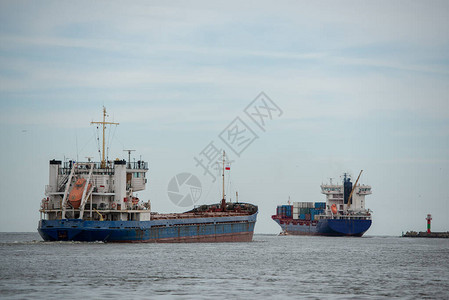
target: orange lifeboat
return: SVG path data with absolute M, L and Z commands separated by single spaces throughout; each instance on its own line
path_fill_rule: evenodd
M 331 209 L 333 214 L 337 214 L 338 213 L 336 204 L 332 204 Z
M 74 209 L 78 209 L 80 207 L 82 195 L 83 195 L 84 188 L 86 184 L 86 179 L 82 178 L 81 178 L 76 181 L 76 182 L 69 195 L 69 202 Z M 88 185 L 88 191 L 91 187 L 91 184 Z

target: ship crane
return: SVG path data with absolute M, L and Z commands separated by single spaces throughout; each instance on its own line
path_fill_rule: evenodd
M 356 187 L 360 177 L 363 171 L 364 170 L 361 170 L 357 179 L 354 185 L 348 198 L 348 208 L 350 207 L 353 193 Z

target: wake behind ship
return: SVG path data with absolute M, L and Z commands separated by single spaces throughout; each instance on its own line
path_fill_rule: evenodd
M 147 181 L 148 163 L 143 161 L 132 162 L 123 160 L 105 161 L 104 148 L 101 162 L 63 162 L 51 159 L 49 170 L 49 183 L 45 190 L 46 198 L 42 199 L 38 232 L 45 241 L 93 241 L 116 242 L 248 242 L 252 241 L 258 210 L 257 206 L 248 203 L 226 202 L 224 195 L 220 203 L 200 206 L 183 213 L 160 214 L 151 211 L 150 201 L 143 203 L 134 194 L 145 189 Z M 105 121 L 106 113 L 104 108 L 103 113 L 103 122 L 92 122 L 103 126 L 103 141 L 105 124 L 119 124 Z
M 293 202 L 293 205 L 281 205 L 277 207 L 277 213 L 271 217 L 282 229 L 282 235 L 305 235 L 342 236 L 352 236 L 361 237 L 370 227 L 372 223 L 371 211 L 365 208 L 365 196 L 371 194 L 371 186 L 363 185 L 356 185 L 362 172 L 361 170 L 354 187 L 348 175 L 344 174 L 343 185 L 325 184 L 321 185 L 321 192 L 326 195 L 326 202 Z

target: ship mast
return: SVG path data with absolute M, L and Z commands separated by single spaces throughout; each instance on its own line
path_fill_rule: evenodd
M 222 183 L 223 187 L 222 194 L 222 199 L 225 199 L 225 177 L 224 173 L 225 169 L 225 151 L 223 151 L 223 164 L 222 168 L 223 166 L 222 180 L 223 178 Z
M 223 151 L 223 157 L 222 161 L 223 165 L 222 179 L 222 196 L 221 207 L 224 212 L 226 208 L 225 190 L 225 174 L 224 176 L 225 170 L 225 151 Z
M 102 149 L 102 153 L 101 168 L 105 168 L 106 167 L 105 154 L 105 134 L 106 124 L 115 125 L 119 125 L 119 123 L 110 122 L 106 122 L 105 117 L 106 119 L 107 114 L 106 113 L 106 109 L 103 105 L 103 121 L 101 122 L 91 122 L 91 124 L 102 124 L 103 134 L 102 140 L 102 144 L 103 148 Z

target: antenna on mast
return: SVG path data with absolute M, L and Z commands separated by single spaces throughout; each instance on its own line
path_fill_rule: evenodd
M 79 161 L 78 154 L 79 154 L 78 151 L 78 142 L 77 135 L 75 132 L 76 144 L 76 150 L 77 156 L 76 154 L 77 159 L 75 160 Z
M 122 151 L 128 152 L 128 169 L 132 168 L 131 167 L 131 163 L 129 162 L 131 162 L 130 158 L 131 152 L 135 151 L 137 150 L 126 149 L 128 150 L 124 150 Z

